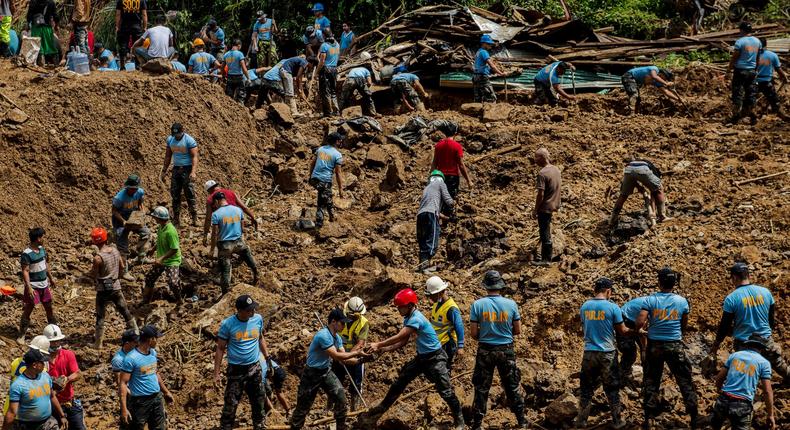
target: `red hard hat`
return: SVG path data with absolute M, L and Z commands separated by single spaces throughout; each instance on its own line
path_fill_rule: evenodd
M 395 295 L 394 300 L 394 306 L 399 307 L 407 306 L 408 304 L 412 304 L 416 305 L 418 301 L 417 295 L 414 290 L 408 288 L 401 290 Z
M 107 232 L 104 228 L 100 227 L 94 227 L 91 232 L 91 239 L 94 244 L 99 244 L 103 243 L 107 241 Z

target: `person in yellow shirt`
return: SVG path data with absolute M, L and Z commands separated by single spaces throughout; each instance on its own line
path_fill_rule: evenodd
M 24 362 L 23 357 L 19 357 L 11 362 L 9 374 L 9 384 L 13 382 L 20 375 L 26 370 L 26 365 Z M 42 335 L 40 335 L 33 338 L 30 343 L 29 348 L 38 350 L 47 357 L 49 356 L 49 341 L 47 337 Z M 3 407 L 3 416 L 7 413 L 10 405 L 9 398 L 7 395 Z M 45 365 L 45 371 L 48 370 L 48 361 Z
M 447 293 L 448 283 L 444 281 L 438 276 L 431 276 L 426 283 L 426 292 L 431 302 L 433 303 L 431 313 L 430 321 L 433 326 L 442 345 L 448 357 L 447 366 L 449 371 L 451 371 L 455 356 L 462 356 L 464 347 L 464 333 L 463 322 L 459 308 L 452 298 L 449 297 Z

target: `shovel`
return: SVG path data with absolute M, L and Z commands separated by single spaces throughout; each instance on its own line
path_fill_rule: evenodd
M 676 96 L 688 114 L 695 118 L 697 117 L 694 114 L 690 109 L 688 105 L 683 98 L 679 95 L 677 91 L 674 87 L 669 87 L 670 91 Z

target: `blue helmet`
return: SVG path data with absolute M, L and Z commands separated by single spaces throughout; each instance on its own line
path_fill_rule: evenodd
M 324 7 L 322 3 L 315 3 L 313 6 L 312 11 L 315 12 L 322 12 L 324 11 Z
M 494 44 L 495 43 L 491 36 L 488 34 L 484 34 L 481 36 L 480 43 Z

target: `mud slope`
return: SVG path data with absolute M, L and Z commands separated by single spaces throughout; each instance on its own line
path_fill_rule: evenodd
M 490 267 L 502 271 L 509 285 L 507 293 L 520 303 L 524 332 L 516 344 L 531 419 L 550 429 L 568 425 L 546 422 L 546 407 L 556 398 L 578 391 L 578 370 L 583 346 L 577 313 L 598 275 L 616 280 L 615 301 L 653 292 L 656 270 L 668 264 L 684 274 L 680 292 L 692 302 L 691 331 L 686 340 L 695 365 L 704 357 L 719 318 L 722 300 L 729 290 L 725 267 L 740 258 L 753 264 L 756 281 L 772 289 L 779 303 L 777 341 L 790 351 L 790 312 L 785 304 L 790 280 L 790 176 L 738 186 L 734 182 L 787 169 L 790 139 L 788 126 L 769 116 L 757 126 L 721 127 L 725 105 L 722 86 L 714 83 L 712 92 L 679 86 L 697 120 L 647 94 L 645 108 L 658 115 L 623 117 L 617 113 L 626 101 L 622 93 L 582 96 L 579 106 L 553 109 L 529 106 L 501 107 L 506 112 L 495 122 L 484 122 L 459 110 L 428 111 L 424 117 L 458 120 L 475 187 L 461 187 L 458 222 L 444 226 L 439 274 L 451 282 L 453 295 L 464 311 L 482 293 L 478 280 Z M 347 189 L 339 204 L 338 221 L 313 234 L 292 229 L 301 212 L 314 210 L 314 192 L 306 183 L 311 153 L 331 124 L 314 119 L 302 119 L 290 130 L 259 120 L 224 97 L 220 88 L 188 77 L 94 76 L 78 79 L 42 78 L 0 62 L 0 90 L 31 117 L 22 125 L 0 125 L 0 279 L 19 287 L 18 254 L 25 246 L 26 227 L 45 225 L 52 267 L 61 287 L 55 294 L 62 325 L 85 373 L 76 391 L 83 400 L 91 428 L 110 428 L 116 421 L 117 401 L 108 362 L 117 347 L 112 343 L 98 353 L 87 346 L 92 337 L 94 292 L 79 280 L 89 268 L 92 249 L 84 242 L 91 226 L 109 223 L 109 201 L 130 172 L 139 172 L 152 203 L 169 201 L 166 185 L 157 182 L 170 123 L 180 121 L 199 142 L 201 155 L 198 183 L 217 178 L 246 196 L 261 225 L 246 237 L 265 272 L 262 291 L 239 285 L 231 295 L 252 290 L 263 305 L 270 347 L 288 371 L 287 395 L 293 404 L 307 344 L 318 326 L 311 312 L 323 315 L 354 293 L 367 301 L 374 339 L 395 333 L 401 321 L 389 303 L 393 292 L 407 285 L 421 290 L 426 276 L 411 271 L 417 261 L 414 219 L 436 135 L 405 151 L 381 137 L 354 136 L 343 150 Z M 229 297 L 210 309 L 220 296 L 197 226 L 181 231 L 186 281 L 202 299 L 177 310 L 162 297 L 150 308 L 133 307 L 136 314 L 164 326 L 167 335 L 160 341 L 161 373 L 178 398 L 168 409 L 171 428 L 215 429 L 221 409 L 221 396 L 210 385 L 214 346 L 209 332 L 216 332 L 220 318 L 230 314 Z M 663 170 L 673 219 L 642 235 L 609 237 L 604 224 L 616 197 L 624 159 L 635 154 L 651 159 Z M 537 243 L 537 222 L 531 215 L 536 171 L 528 156 L 545 145 L 564 174 L 563 206 L 553 224 L 557 247 L 563 249 L 558 263 L 549 269 L 529 266 Z M 445 428 L 451 421 L 438 396 L 418 394 L 385 416 L 381 429 Z M 414 348 L 384 356 L 368 366 L 366 398 L 370 404 L 380 399 Z M 21 306 L 18 296 L 0 299 L 0 334 L 7 345 L 0 353 L 0 369 L 22 352 L 13 341 Z M 457 390 L 465 406 L 471 405 L 475 342 L 471 340 L 455 374 Z M 488 424 L 503 429 L 514 424 L 497 381 L 492 393 Z M 711 382 L 694 367 L 702 410 L 708 411 L 716 395 Z M 790 426 L 790 390 L 776 389 L 779 426 Z M 628 420 L 641 423 L 638 392 L 624 391 Z M 138 280 L 125 285 L 128 301 L 138 303 L 145 266 L 132 269 Z M 670 410 L 682 412 L 682 403 L 673 382 L 668 378 L 664 394 Z M 641 206 L 635 195 L 626 205 L 623 219 L 638 226 Z M 672 411 L 658 423 L 664 429 L 685 427 L 685 418 Z M 381 124 L 388 134 L 409 117 L 385 116 Z M 117 339 L 123 324 L 113 311 L 107 335 Z M 609 420 L 602 402 L 595 407 L 591 425 Z M 523 145 L 519 151 L 476 159 L 513 144 Z M 249 425 L 249 410 L 245 400 L 238 415 L 240 425 Z M 39 332 L 45 323 L 41 310 L 35 310 L 33 328 Z M 246 267 L 235 271 L 237 281 L 250 282 Z M 311 417 L 324 416 L 321 396 Z M 275 412 L 269 423 L 283 423 L 285 418 Z M 705 69 L 688 71 L 708 79 Z M 0 118 L 11 108 L 0 102 Z M 764 412 L 758 411 L 757 424 L 764 425 Z M 560 407 L 547 415 L 563 418 Z

